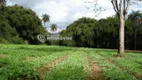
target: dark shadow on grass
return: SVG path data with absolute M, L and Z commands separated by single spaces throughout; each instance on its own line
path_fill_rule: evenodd
M 105 49 L 99 49 L 95 51 L 102 52 L 115 52 L 115 53 L 119 50 L 113 49 L 107 49 L 109 50 Z M 142 51 L 129 50 L 125 50 L 125 53 L 131 53 L 138 54 L 142 54 Z
M 138 54 L 142 54 L 142 52 L 138 52 L 132 51 L 126 51 L 124 52 L 129 54 L 130 53 Z
M 134 61 L 140 65 L 138 68 L 142 70 L 142 62 L 136 61 Z

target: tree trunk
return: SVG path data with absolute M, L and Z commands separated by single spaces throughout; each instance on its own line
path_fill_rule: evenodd
M 45 21 L 44 23 L 44 28 L 45 26 Z
M 120 9 L 121 7 L 120 12 L 120 24 L 119 37 L 119 41 L 120 39 L 119 44 L 119 49 L 118 54 L 123 54 L 124 52 L 124 47 L 125 49 L 124 44 L 124 36 L 125 30 L 124 32 L 125 20 L 124 11 L 123 0 L 121 0 L 120 7 L 121 5 Z
M 124 18 L 121 18 L 120 21 L 120 27 L 119 36 L 120 40 L 119 38 L 120 42 L 119 40 L 119 49 L 118 54 L 123 54 L 124 52 L 124 43 L 125 45 L 124 40 L 124 35 L 125 37 L 124 32 L 125 34 L 124 28 L 125 22 Z
M 134 46 L 135 51 L 137 47 L 137 34 L 136 30 L 137 32 L 136 28 L 137 29 L 136 25 L 134 29 L 135 29 L 135 34 L 133 35 L 135 35 L 134 39 L 135 37 Z M 139 21 L 137 20 L 136 21 L 138 27 L 138 25 Z
M 136 27 L 135 29 L 135 44 L 133 45 L 136 47 L 134 47 L 136 51 L 137 45 L 137 38 Z

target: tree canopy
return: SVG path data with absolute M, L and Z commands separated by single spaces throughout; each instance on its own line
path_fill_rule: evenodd
M 57 25 L 56 24 L 52 24 L 51 27 L 50 27 L 52 32 L 56 31 L 57 29 Z
M 78 19 L 78 20 L 73 22 L 73 23 L 68 26 L 67 27 L 65 31 L 64 29 L 61 33 L 61 36 L 64 36 L 73 37 L 73 40 L 60 41 L 60 45 L 72 46 L 83 47 L 87 47 L 104 48 L 110 48 L 117 49 L 119 46 L 119 27 L 120 23 L 119 22 L 119 18 L 115 15 L 116 16 L 109 17 L 105 19 L 95 20 L 97 19 L 90 18 L 86 18 L 86 17 Z M 131 22 L 128 18 L 126 21 L 125 30 L 125 34 L 126 38 L 125 39 L 126 49 L 134 49 L 134 30 Z M 142 42 L 140 39 L 141 39 L 140 34 L 141 36 L 140 32 L 137 31 L 138 39 L 137 43 L 138 49 L 142 49 L 140 46 L 142 46 L 141 42 Z M 142 27 L 139 27 L 139 29 L 142 29 Z
M 42 17 L 42 21 L 44 22 L 44 26 L 45 28 L 45 23 L 50 21 L 50 16 L 46 14 L 43 14 Z
M 2 12 L 4 13 L 0 13 L 1 16 L 3 16 L 3 20 L 0 21 L 0 23 L 3 23 L 0 26 L 1 30 L 3 28 L 8 28 L 10 29 L 5 29 L 10 35 L 11 33 L 9 32 L 13 32 L 13 31 L 17 33 L 14 35 L 29 43 L 33 44 L 38 43 L 36 36 L 39 34 L 42 34 L 47 33 L 47 32 L 42 25 L 41 21 L 34 11 L 33 11 L 30 9 L 28 9 L 18 5 L 14 5 L 16 6 L 11 6 L 5 7 L 4 11 Z M 4 31 L 0 32 L 3 33 L 3 32 Z M 3 26 L 5 25 L 6 27 Z M 13 30 L 10 30 L 11 29 Z

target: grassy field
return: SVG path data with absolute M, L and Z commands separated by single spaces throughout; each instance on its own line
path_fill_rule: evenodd
M 36 45 L 0 45 L 0 80 L 142 80 L 142 53 L 138 53 L 128 52 L 125 53 L 125 57 L 116 57 L 114 56 L 117 52 L 113 50 L 101 49 L 78 48 L 64 47 L 56 46 Z

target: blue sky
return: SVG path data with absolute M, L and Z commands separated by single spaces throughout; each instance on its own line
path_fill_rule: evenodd
M 102 7 L 102 11 L 100 12 L 96 12 L 96 14 L 93 10 L 92 12 L 93 4 L 87 3 L 84 2 L 89 1 L 93 1 L 91 0 L 12 0 L 7 4 L 10 5 L 19 4 L 27 8 L 31 8 L 32 10 L 36 12 L 36 13 L 41 19 L 42 14 L 46 13 L 51 16 L 50 21 L 50 23 L 47 23 L 46 26 L 47 27 L 51 26 L 49 25 L 53 23 L 54 23 L 58 25 L 58 27 L 63 28 L 67 27 L 67 25 L 68 25 L 79 18 L 84 17 L 88 17 L 98 19 L 105 18 L 111 16 L 112 16 L 116 13 L 114 11 L 111 3 L 110 0 L 98 0 L 98 5 L 100 5 L 96 8 Z M 129 14 L 133 9 L 134 11 L 138 10 L 142 10 L 142 5 L 134 5 L 130 7 Z M 96 0 L 92 0 L 94 1 Z

